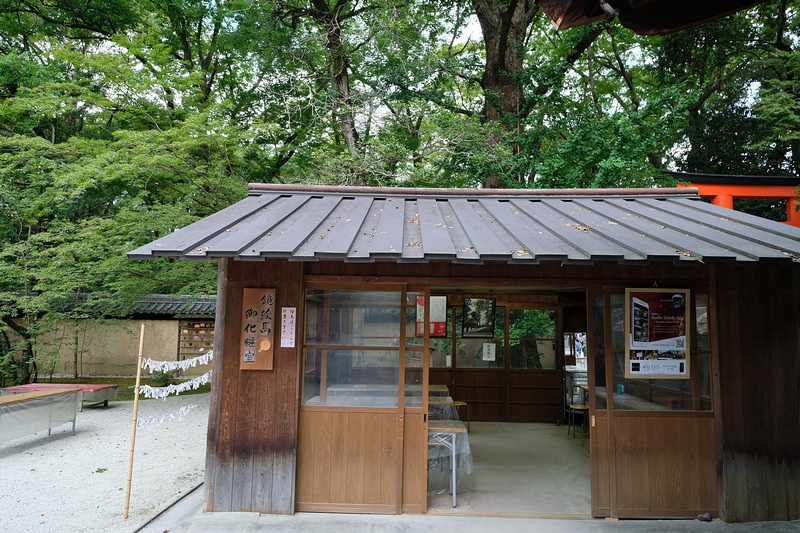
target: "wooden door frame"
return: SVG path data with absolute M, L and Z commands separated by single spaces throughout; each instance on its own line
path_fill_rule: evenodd
M 304 332 L 307 324 L 305 297 L 305 291 L 321 289 L 327 291 L 343 290 L 356 291 L 373 290 L 377 292 L 399 292 L 401 305 L 400 316 L 400 343 L 398 347 L 398 404 L 396 408 L 389 407 L 375 408 L 331 406 L 307 406 L 300 404 L 299 426 L 302 430 L 303 413 L 329 414 L 335 416 L 357 415 L 363 413 L 370 415 L 393 415 L 396 423 L 385 438 L 400 440 L 400 452 L 393 456 L 396 484 L 394 488 L 394 500 L 392 504 L 382 504 L 376 508 L 374 504 L 339 504 L 323 502 L 297 502 L 298 510 L 314 512 L 348 512 L 375 513 L 377 508 L 392 508 L 395 514 L 401 514 L 403 507 L 403 484 L 404 458 L 403 445 L 405 425 L 405 355 L 406 349 L 405 340 L 407 333 L 406 329 L 407 287 L 406 283 L 388 282 L 372 282 L 368 283 L 336 280 L 324 281 L 306 281 L 302 287 L 304 316 L 302 322 Z M 302 362 L 300 362 L 300 376 L 301 386 L 299 390 L 300 398 L 303 398 L 302 383 Z M 301 430 L 298 434 L 298 447 L 302 446 L 301 439 L 303 433 Z M 301 351 L 306 349 L 305 338 L 303 336 Z M 307 432 L 314 434 L 315 429 L 309 428 Z
M 625 289 L 621 284 L 587 288 L 588 325 L 587 338 L 591 356 L 588 360 L 591 448 L 592 516 L 613 518 L 690 518 L 706 512 L 715 515 L 711 486 L 717 460 L 713 435 L 713 424 L 718 408 L 715 394 L 719 386 L 714 357 L 710 356 L 709 381 L 712 410 L 616 411 L 612 403 L 598 411 L 596 394 L 597 364 L 603 362 L 606 391 L 613 391 L 614 381 L 613 367 L 615 354 L 621 351 L 613 345 L 612 298 Z M 674 483 L 673 490 L 680 498 L 660 500 L 658 487 L 651 482 L 642 490 L 630 484 L 631 474 L 661 476 L 664 462 L 675 461 L 674 467 L 694 475 L 694 479 L 675 478 L 666 480 L 667 485 Z M 705 293 L 710 307 L 712 295 L 702 283 L 688 283 L 692 293 L 690 313 L 691 328 L 696 325 L 696 295 Z M 602 295 L 603 318 L 602 330 L 604 339 L 603 348 L 597 348 L 595 334 L 598 329 L 594 313 L 594 298 Z M 670 438 L 683 433 L 699 437 L 690 443 L 689 452 L 684 458 L 674 452 L 681 446 L 670 445 Z M 713 320 L 709 317 L 711 349 L 691 345 L 694 376 L 699 376 L 696 355 L 701 351 L 713 351 Z M 699 391 L 699 384 L 693 383 L 693 392 Z M 702 404 L 694 397 L 696 409 Z M 650 494 L 638 499 L 636 494 Z M 629 455 L 624 450 L 639 453 Z M 655 462 L 660 457 L 663 464 Z
M 612 461 L 609 452 L 613 436 L 609 436 L 607 409 L 600 413 L 597 408 L 595 391 L 596 369 L 596 360 L 599 353 L 603 354 L 603 363 L 607 369 L 610 355 L 609 344 L 611 340 L 610 299 L 603 286 L 586 287 L 587 322 L 586 343 L 587 367 L 587 383 L 589 391 L 590 443 L 590 457 L 591 511 L 592 516 L 608 516 L 613 505 L 607 507 L 601 507 L 600 500 L 601 493 L 605 488 L 610 496 L 614 494 L 611 486 L 610 475 L 604 479 L 601 471 L 601 461 Z M 602 328 L 604 340 L 602 348 L 597 348 L 594 299 L 598 296 L 602 297 L 603 311 L 601 328 Z M 607 438 L 600 440 L 601 435 Z M 611 464 L 608 468 L 610 473 Z

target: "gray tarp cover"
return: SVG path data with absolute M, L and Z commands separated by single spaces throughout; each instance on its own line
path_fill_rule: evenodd
M 81 402 L 81 390 L 72 390 L 54 394 L 29 396 L 25 395 L 7 396 L 2 398 L 8 403 L 0 403 L 0 443 L 75 421 Z

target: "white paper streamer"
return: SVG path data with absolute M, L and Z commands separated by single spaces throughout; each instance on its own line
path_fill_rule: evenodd
M 208 372 L 191 380 L 177 384 L 173 384 L 163 387 L 154 387 L 147 385 L 140 385 L 140 393 L 149 398 L 156 398 L 163 399 L 172 394 L 178 395 L 182 392 L 189 390 L 194 390 L 210 382 L 211 371 Z
M 137 427 L 159 425 L 171 420 L 181 421 L 183 417 L 187 415 L 192 410 L 198 406 L 194 404 L 192 405 L 183 406 L 178 410 L 161 416 L 151 417 L 153 416 L 138 420 Z
M 149 358 L 144 359 L 142 363 L 142 368 L 145 369 L 150 368 L 151 373 L 160 371 L 167 372 L 177 370 L 183 370 L 183 371 L 201 364 L 209 364 L 213 359 L 213 349 L 207 353 L 191 359 L 180 361 L 156 361 Z

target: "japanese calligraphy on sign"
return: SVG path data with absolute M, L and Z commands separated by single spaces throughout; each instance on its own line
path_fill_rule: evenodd
M 295 347 L 296 314 L 296 308 L 292 307 L 286 307 L 282 309 L 281 332 L 281 347 Z
M 275 313 L 275 289 L 251 288 L 244 288 L 243 292 L 242 309 L 242 324 L 240 354 L 240 369 L 247 370 L 273 370 L 273 348 Z

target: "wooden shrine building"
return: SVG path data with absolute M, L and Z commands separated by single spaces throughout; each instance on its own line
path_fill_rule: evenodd
M 564 416 L 563 371 L 571 332 L 585 332 L 591 457 L 591 511 L 594 516 L 693 518 L 705 512 L 728 521 L 800 520 L 800 229 L 709 204 L 694 189 L 556 190 L 460 190 L 268 185 L 251 185 L 247 199 L 128 254 L 135 259 L 166 257 L 219 261 L 215 349 L 204 490 L 206 511 L 425 513 L 429 391 L 436 385 L 469 404 L 471 421 L 555 422 Z

